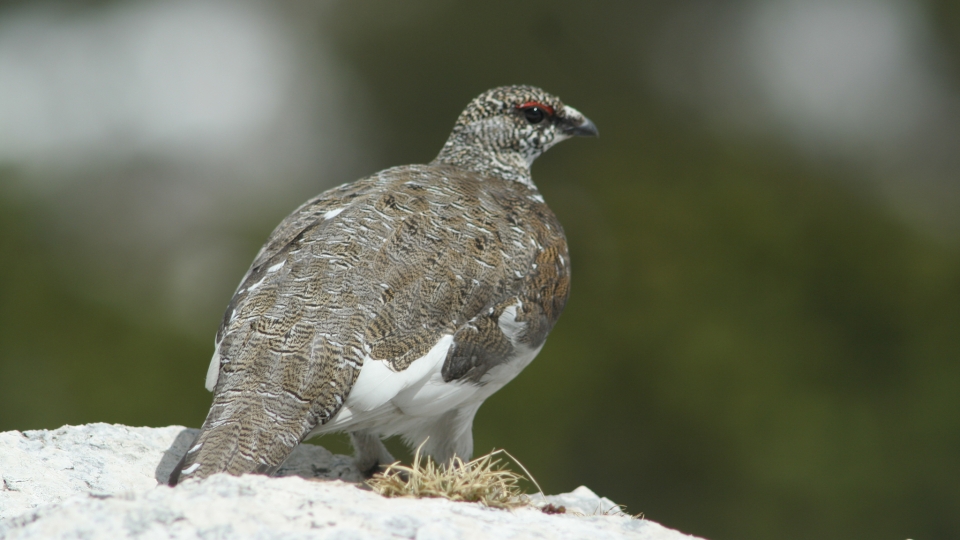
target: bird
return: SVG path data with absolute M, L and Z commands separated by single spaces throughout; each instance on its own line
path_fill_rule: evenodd
M 533 160 L 558 142 L 576 136 L 599 136 L 596 126 L 582 113 L 536 86 L 514 85 L 489 89 L 468 103 L 436 158 L 428 164 L 393 167 L 326 191 L 304 203 L 277 226 L 255 258 L 228 305 L 219 328 L 205 386 L 213 393 L 212 405 L 197 438 L 171 474 L 169 485 L 217 474 L 274 474 L 301 440 L 326 433 L 347 431 L 354 449 L 356 466 L 368 477 L 394 460 L 382 440 L 395 435 L 442 465 L 456 457 L 469 461 L 473 451 L 472 421 L 483 401 L 519 374 L 537 355 L 567 302 L 570 284 L 570 260 L 563 228 L 531 179 Z

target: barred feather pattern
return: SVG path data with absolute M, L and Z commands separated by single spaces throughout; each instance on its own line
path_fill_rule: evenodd
M 525 351 L 539 349 L 562 311 L 569 293 L 570 263 L 562 227 L 530 180 L 531 147 L 540 152 L 564 137 L 558 130 L 534 132 L 515 112 L 515 103 L 537 100 L 564 112 L 559 100 L 534 87 L 507 87 L 483 94 L 466 109 L 439 157 L 431 164 L 396 167 L 322 193 L 293 212 L 273 231 L 232 298 L 216 337 L 219 371 L 214 374 L 213 403 L 197 440 L 175 470 L 171 485 L 185 477 L 202 478 L 218 472 L 273 474 L 301 440 L 337 416 L 366 362 L 384 362 L 394 372 L 402 372 L 446 335 L 455 336 L 443 364 L 442 380 L 483 386 L 485 373 Z M 502 320 L 505 311 L 512 316 L 514 332 L 505 335 Z M 587 122 L 576 110 L 567 107 L 571 124 Z

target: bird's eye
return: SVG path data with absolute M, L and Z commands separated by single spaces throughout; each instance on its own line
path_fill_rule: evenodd
M 529 123 L 533 124 L 537 124 L 543 121 L 546 116 L 545 112 L 539 107 L 534 106 L 532 107 L 528 107 L 523 109 L 524 116 Z
M 517 109 L 523 112 L 525 119 L 531 124 L 537 124 L 554 115 L 554 109 L 548 105 L 535 101 L 530 101 L 518 106 Z

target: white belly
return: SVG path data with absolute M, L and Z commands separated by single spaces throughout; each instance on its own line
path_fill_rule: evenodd
M 422 357 L 416 360 L 405 370 L 397 372 L 390 369 L 386 362 L 369 358 L 365 359 L 358 378 L 340 411 L 327 423 L 313 430 L 309 436 L 338 431 L 369 430 L 385 436 L 408 433 L 436 420 L 450 410 L 475 407 L 511 380 L 531 362 L 541 348 L 529 349 L 488 371 L 481 380 L 481 384 L 457 381 L 444 382 L 441 371 L 453 339 L 452 335 L 445 335 Z

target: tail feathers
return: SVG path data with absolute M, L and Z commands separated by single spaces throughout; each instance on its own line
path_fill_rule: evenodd
M 276 424 L 270 430 L 231 421 L 214 426 L 205 425 L 196 440 L 174 469 L 168 482 L 171 487 L 186 479 L 201 479 L 217 473 L 224 472 L 234 475 L 249 473 L 260 474 L 272 474 L 277 470 L 300 441 L 299 434 L 283 432 Z

